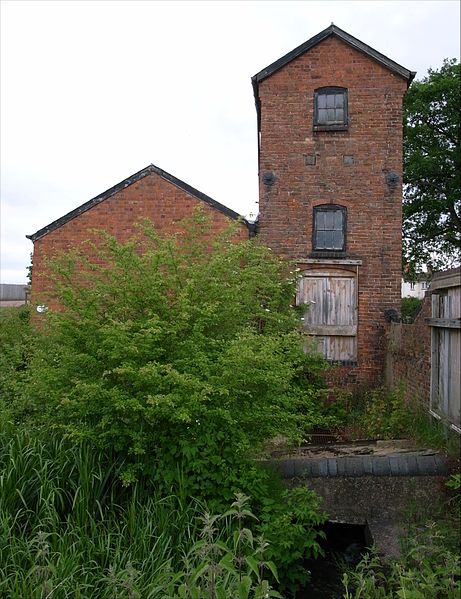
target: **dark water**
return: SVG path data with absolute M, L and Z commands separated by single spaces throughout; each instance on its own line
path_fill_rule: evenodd
M 366 526 L 349 524 L 342 524 L 327 522 L 322 529 L 326 534 L 326 538 L 321 544 L 325 554 L 324 558 L 320 557 L 316 560 L 307 560 L 307 566 L 311 573 L 311 580 L 308 587 L 302 592 L 297 594 L 296 599 L 342 599 L 344 591 L 342 583 L 342 576 L 345 567 L 354 567 L 360 560 L 366 550 L 367 538 Z

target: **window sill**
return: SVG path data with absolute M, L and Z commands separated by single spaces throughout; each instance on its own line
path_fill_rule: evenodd
M 313 128 L 314 132 L 331 131 L 347 131 L 348 129 L 348 125 L 340 124 L 334 124 L 332 125 L 314 125 Z
M 309 257 L 314 258 L 346 258 L 346 253 L 345 251 L 337 250 L 316 250 L 311 253 Z
M 335 360 L 327 359 L 327 361 L 331 366 L 346 367 L 357 368 L 358 366 L 358 362 L 353 360 Z

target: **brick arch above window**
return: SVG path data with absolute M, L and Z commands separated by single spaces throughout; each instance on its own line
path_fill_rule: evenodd
M 317 88 L 314 92 L 314 131 L 324 131 L 333 130 L 335 131 L 348 129 L 348 88 L 333 86 Z

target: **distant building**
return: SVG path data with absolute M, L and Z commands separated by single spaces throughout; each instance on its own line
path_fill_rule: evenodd
M 26 303 L 28 299 L 29 287 L 25 284 L 5 284 L 1 283 L 0 286 L 0 307 L 13 307 L 22 305 Z
M 401 288 L 401 294 L 402 298 L 407 297 L 415 297 L 421 299 L 425 298 L 426 291 L 431 287 L 431 282 L 427 275 L 423 275 L 425 276 L 421 276 L 416 280 L 411 282 L 405 281 L 402 277 Z

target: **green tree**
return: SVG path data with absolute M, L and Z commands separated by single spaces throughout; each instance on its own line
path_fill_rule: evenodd
M 440 70 L 429 70 L 427 77 L 412 84 L 407 93 L 404 106 L 404 189 L 403 220 L 404 259 L 408 265 L 407 272 L 416 272 L 425 264 L 438 269 L 459 264 L 461 245 L 461 156 L 460 142 L 461 78 L 460 64 L 453 60 L 445 60 Z
M 229 236 L 210 246 L 210 240 L 203 233 L 208 223 L 188 224 L 186 237 L 161 239 L 147 224 L 138 238 L 122 245 L 106 234 L 94 260 L 77 251 L 62 256 L 55 264 L 55 290 L 62 309 L 45 314 L 46 327 L 32 363 L 33 379 L 26 392 L 34 400 L 37 414 L 76 441 L 88 440 L 97 446 L 126 456 L 125 482 L 147 472 L 167 489 L 174 481 L 180 464 L 189 494 L 207 499 L 219 497 L 226 503 L 237 490 L 253 494 L 260 478 L 255 466 L 245 460 L 265 441 L 278 434 L 299 438 L 307 428 L 322 421 L 319 371 L 324 367 L 321 357 L 304 351 L 296 311 L 290 305 L 296 287 L 296 275 L 266 247 L 252 241 L 234 244 Z

